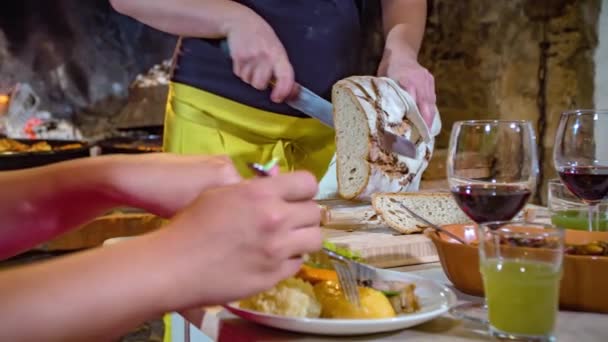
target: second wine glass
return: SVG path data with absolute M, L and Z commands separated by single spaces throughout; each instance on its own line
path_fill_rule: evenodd
M 599 229 L 600 225 L 598 208 L 600 203 L 608 196 L 608 111 L 602 110 L 574 110 L 562 113 L 556 136 L 554 151 L 554 163 L 561 179 L 571 192 L 588 205 L 588 227 L 590 231 Z
M 530 121 L 473 120 L 456 122 L 453 127 L 451 134 L 447 167 L 448 181 L 453 195 L 460 208 L 475 222 L 479 224 L 486 222 L 511 220 L 525 205 L 536 187 L 538 170 L 536 137 Z

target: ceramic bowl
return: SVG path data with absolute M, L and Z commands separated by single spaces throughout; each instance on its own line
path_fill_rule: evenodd
M 608 313 L 608 296 L 604 294 L 608 286 L 608 257 L 598 256 L 579 256 L 565 254 L 563 264 L 563 275 L 560 290 L 560 308 L 569 310 Z M 425 233 L 433 242 L 437 250 L 442 267 L 447 276 L 457 289 L 470 295 L 483 296 L 483 286 L 479 266 L 478 249 L 476 245 L 463 245 L 452 239 L 431 229 L 427 229 Z M 608 241 L 608 232 L 594 232 L 571 230 L 566 230 L 565 239 L 567 244 L 584 244 L 595 241 Z M 450 225 L 442 227 L 469 242 L 477 242 L 477 228 L 473 225 Z

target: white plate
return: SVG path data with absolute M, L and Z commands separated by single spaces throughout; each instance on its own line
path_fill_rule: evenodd
M 296 332 L 312 334 L 341 336 L 370 334 L 404 329 L 419 325 L 445 314 L 457 301 L 455 294 L 447 287 L 434 281 L 406 273 L 382 270 L 382 275 L 391 280 L 409 282 L 414 282 L 421 306 L 421 310 L 415 313 L 400 315 L 394 318 L 382 319 L 321 319 L 295 318 L 265 314 L 260 312 L 242 309 L 236 303 L 227 305 L 226 309 L 235 315 L 252 322 L 266 326 Z

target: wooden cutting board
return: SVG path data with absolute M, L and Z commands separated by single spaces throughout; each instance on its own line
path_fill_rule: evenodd
M 367 262 L 378 267 L 394 267 L 435 262 L 439 260 L 435 247 L 431 240 L 422 234 L 401 235 L 376 219 L 375 212 L 369 203 L 359 203 L 340 200 L 320 202 L 323 209 L 322 224 L 326 239 L 336 244 L 359 252 Z M 531 222 L 547 222 L 547 209 L 529 203 L 525 208 L 515 219 L 519 220 L 524 219 Z
M 366 262 L 378 267 L 394 267 L 436 262 L 439 260 L 436 250 L 431 240 L 422 234 L 404 235 L 399 235 L 391 229 L 386 227 L 368 228 L 361 229 L 345 230 L 339 229 L 323 228 L 327 240 L 334 243 L 339 246 L 347 247 L 351 250 L 359 252 Z
M 375 212 L 369 203 L 357 203 L 337 200 L 335 201 L 321 202 L 323 209 L 323 231 L 327 240 L 341 246 L 357 252 L 364 258 L 366 262 L 378 267 L 394 267 L 435 262 L 439 260 L 436 250 L 431 240 L 422 234 L 402 235 L 375 219 Z

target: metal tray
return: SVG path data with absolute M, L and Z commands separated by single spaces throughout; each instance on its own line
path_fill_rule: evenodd
M 134 154 L 156 152 L 160 152 L 162 149 L 163 137 L 163 126 L 148 126 L 146 127 L 136 127 L 119 129 L 118 135 L 101 141 L 98 144 L 101 150 L 101 155 L 110 154 Z
M 66 150 L 59 150 L 35 152 L 0 152 L 0 171 L 16 170 L 42 166 L 63 161 L 80 158 L 88 157 L 92 154 L 90 151 L 91 147 L 87 142 L 71 140 L 39 140 L 13 139 L 13 140 L 30 145 L 35 143 L 44 141 L 53 147 L 77 143 L 83 147 Z

